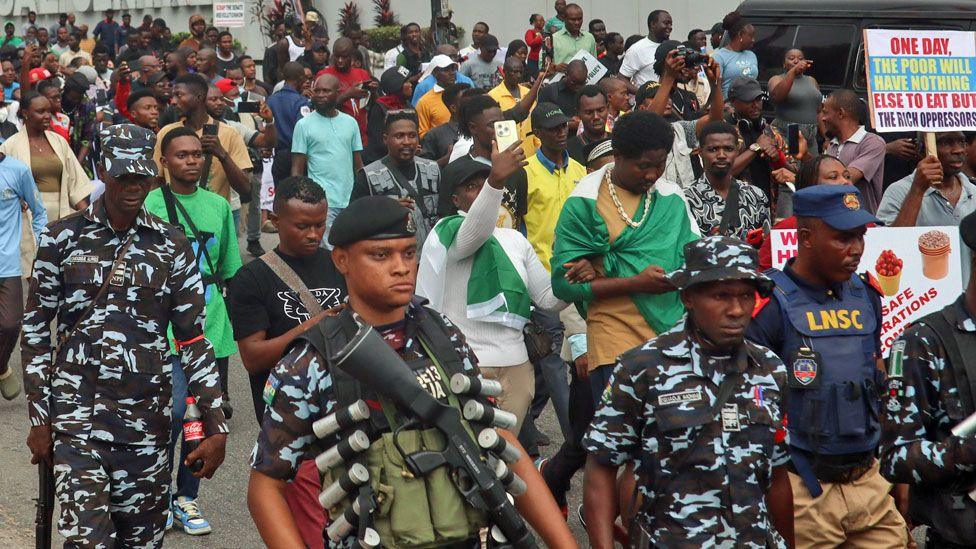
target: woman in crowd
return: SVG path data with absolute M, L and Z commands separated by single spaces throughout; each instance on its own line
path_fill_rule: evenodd
M 505 56 L 506 58 L 514 56 L 522 60 L 524 66 L 528 65 L 529 46 L 523 41 L 517 39 L 512 41 L 508 44 Z M 530 76 L 526 69 L 523 73 L 522 82 L 530 82 Z
M 530 17 L 529 22 L 532 27 L 525 34 L 525 42 L 529 48 L 525 72 L 527 77 L 533 79 L 539 74 L 539 61 L 544 39 L 543 34 L 543 30 L 545 23 L 545 18 L 540 14 L 534 14 Z
M 727 31 L 730 41 L 727 45 L 714 52 L 713 57 L 721 66 L 723 95 L 727 97 L 731 82 L 738 77 L 758 78 L 759 74 L 757 57 L 751 50 L 755 40 L 755 27 L 744 19 L 737 10 L 726 15 L 722 22 L 723 28 Z
M 48 99 L 33 90 L 23 93 L 19 115 L 23 121 L 23 128 L 0 145 L 0 152 L 17 159 L 30 167 L 47 213 L 49 222 L 57 220 L 77 210 L 82 210 L 88 206 L 88 198 L 92 190 L 92 184 L 66 140 L 51 130 L 51 104 Z M 21 260 L 24 273 L 28 273 L 36 250 L 30 222 L 24 221 L 21 242 Z
M 775 107 L 776 116 L 772 123 L 786 135 L 788 124 L 796 123 L 805 137 L 811 154 L 818 154 L 817 132 L 818 109 L 824 99 L 816 79 L 804 73 L 812 66 L 812 61 L 806 59 L 802 50 L 794 47 L 785 53 L 783 65 L 785 73 L 770 77 L 768 84 L 770 97 Z
M 816 157 L 802 164 L 801 168 L 796 177 L 796 190 L 819 184 L 828 185 L 851 185 L 850 174 L 846 166 L 836 157 L 824 154 Z M 767 235 L 759 251 L 760 270 L 766 270 L 772 266 L 771 251 L 771 236 Z M 797 225 L 796 216 L 790 216 L 773 225 L 772 230 L 787 229 L 796 229 Z

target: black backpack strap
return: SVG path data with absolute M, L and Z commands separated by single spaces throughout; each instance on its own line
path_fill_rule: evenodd
M 945 351 L 948 360 L 947 365 L 951 370 L 959 391 L 960 400 L 967 414 L 973 412 L 976 401 L 976 361 L 965 361 L 955 336 L 958 330 L 956 326 L 958 321 L 955 311 L 955 304 L 951 304 L 942 310 L 922 318 L 918 322 L 929 327 Z
M 202 276 L 204 286 L 211 284 L 215 285 L 222 291 L 225 283 L 220 278 L 215 268 L 207 249 L 206 242 L 185 208 L 175 196 L 168 184 L 163 184 L 161 188 L 170 223 L 178 227 L 182 227 L 179 220 L 176 212 L 177 208 L 182 215 L 193 234 L 193 238 L 197 241 L 199 252 L 203 254 L 211 274 L 207 276 Z
M 739 183 L 733 179 L 728 192 L 725 206 L 720 221 L 720 225 L 718 229 L 718 234 L 722 236 L 734 236 L 728 234 L 729 227 L 733 219 L 738 216 L 739 204 Z
M 439 313 L 427 307 L 423 307 L 423 314 L 419 316 L 418 327 L 421 335 L 430 347 L 430 351 L 435 355 L 448 375 L 448 379 L 456 373 L 464 373 L 465 371 L 461 358 L 458 353 L 455 345 L 451 340 L 452 335 Z

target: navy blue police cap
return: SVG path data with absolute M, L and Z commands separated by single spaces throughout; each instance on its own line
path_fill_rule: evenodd
M 793 199 L 794 213 L 797 217 L 805 217 L 818 218 L 835 229 L 843 231 L 849 230 L 872 223 L 880 223 L 876 217 L 861 207 L 861 195 L 856 187 L 849 185 L 814 185 L 800 190 L 796 192 Z

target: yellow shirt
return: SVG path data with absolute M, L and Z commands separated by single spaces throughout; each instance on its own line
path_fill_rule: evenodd
M 502 111 L 506 111 L 515 107 L 521 98 L 529 93 L 529 88 L 525 86 L 519 85 L 519 99 L 515 98 L 503 82 L 488 92 L 488 95 L 494 99 L 499 105 Z M 539 145 L 538 140 L 534 135 L 531 135 L 531 123 L 530 118 L 526 118 L 519 126 L 519 137 L 523 142 L 522 147 L 526 157 L 529 158 L 534 155 Z
M 629 296 L 625 295 L 616 297 L 596 299 L 590 302 L 587 312 L 587 340 L 588 366 L 590 370 L 603 365 L 614 364 L 618 355 L 632 348 L 642 344 L 656 335 Z M 619 214 L 610 196 L 605 179 L 601 184 L 597 196 L 597 212 L 605 221 L 610 242 L 614 242 L 626 226 Z M 625 211 L 633 218 L 643 197 L 616 186 L 616 193 Z M 600 274 L 604 274 L 602 261 L 598 260 L 594 266 Z
M 247 148 L 240 134 L 228 125 L 224 123 L 219 123 L 217 135 L 219 141 L 227 153 L 230 160 L 243 170 L 249 170 L 253 168 Z M 230 202 L 231 198 L 231 188 L 225 171 L 220 161 L 215 156 L 212 160 L 207 188 L 211 191 L 221 195 Z M 161 153 L 161 145 L 166 134 L 174 128 L 184 126 L 184 120 L 170 124 L 160 129 L 157 136 L 156 145 L 153 158 L 159 166 L 160 174 L 165 173 L 160 161 Z M 205 124 L 212 124 L 216 123 L 209 115 Z M 202 128 L 195 133 L 202 137 Z M 164 176 L 168 183 L 169 179 L 168 174 Z
M 573 191 L 578 181 L 586 175 L 586 169 L 565 153 L 566 165 L 563 169 L 555 168 L 553 163 L 544 157 L 540 151 L 528 158 L 528 163 L 524 168 L 526 179 L 526 206 L 525 223 L 527 237 L 537 255 L 547 270 L 551 270 L 550 263 L 554 237 L 554 230 L 564 203 Z
M 419 135 L 421 138 L 430 130 L 449 121 L 451 117 L 449 109 L 445 106 L 441 97 L 443 90 L 439 86 L 435 86 L 420 99 L 416 105 Z

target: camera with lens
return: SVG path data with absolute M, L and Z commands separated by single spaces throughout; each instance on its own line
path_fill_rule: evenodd
M 676 56 L 683 58 L 686 66 L 702 66 L 708 63 L 709 56 L 695 49 L 683 45 L 679 45 L 676 50 L 677 52 Z

